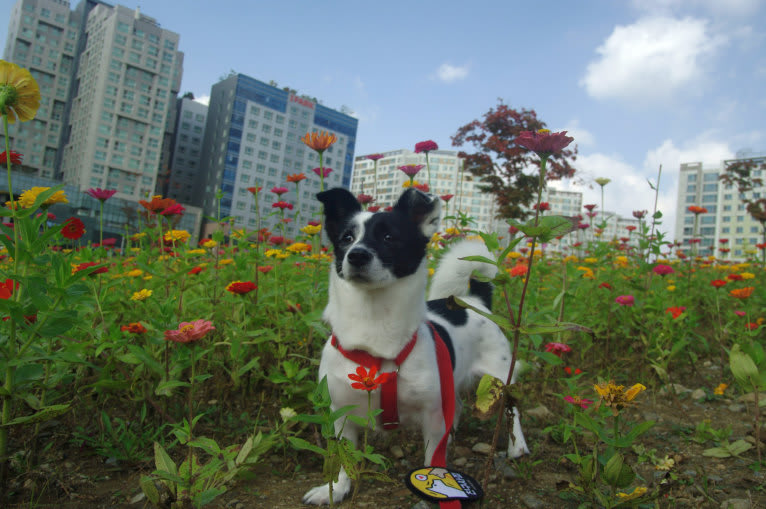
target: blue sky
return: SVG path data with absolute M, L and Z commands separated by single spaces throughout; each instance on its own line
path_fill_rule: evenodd
M 276 2 L 176 0 L 117 2 L 156 18 L 163 27 L 179 33 L 185 58 L 181 92 L 192 91 L 197 97 L 208 96 L 211 85 L 231 69 L 267 82 L 271 80 L 319 99 L 332 108 L 350 107 L 360 119 L 356 155 L 412 147 L 417 142 L 432 138 L 442 149 L 452 149 L 449 136 L 502 100 L 511 107 L 534 109 L 551 130 L 568 130 L 579 147 L 578 179 L 557 186 L 584 191 L 586 203 L 601 203 L 591 181 L 598 176 L 613 179 L 606 189 L 606 208 L 628 216 L 632 210 L 653 208 L 654 196 L 645 179 L 654 179 L 662 163 L 660 209 L 668 216 L 663 229 L 673 230 L 678 164 L 699 161 L 713 165 L 745 148 L 755 153 L 766 153 L 766 7 L 761 0 L 612 0 L 531 2 L 501 1 L 456 2 L 451 0 L 377 3 L 353 1 L 317 2 Z M 0 0 L 0 12 L 10 12 L 13 1 Z

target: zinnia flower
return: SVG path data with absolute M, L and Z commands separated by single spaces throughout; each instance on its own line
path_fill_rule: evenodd
M 546 352 L 552 353 L 560 358 L 563 353 L 567 353 L 571 351 L 571 347 L 565 344 L 556 342 L 549 342 L 544 347 Z
M 659 275 L 663 276 L 674 273 L 675 272 L 673 268 L 669 265 L 662 264 L 658 264 L 653 268 L 653 272 Z
M 379 385 L 386 383 L 389 377 L 389 373 L 382 373 L 376 379 L 377 369 L 375 366 L 370 368 L 369 373 L 362 365 L 356 368 L 356 374 L 349 374 L 348 378 L 355 382 L 351 384 L 352 388 L 361 390 L 370 391 L 377 389 Z
M 5 115 L 10 123 L 15 123 L 17 117 L 20 122 L 24 122 L 33 119 L 40 105 L 40 95 L 39 86 L 28 70 L 10 62 L 0 60 L 0 115 Z
M 640 220 L 641 219 L 647 214 L 647 210 L 636 210 L 632 212 L 633 217 Z
M 712 280 L 710 284 L 716 288 L 720 288 L 727 284 L 727 281 L 719 279 L 715 280 Z
M 319 225 L 314 225 L 308 224 L 308 225 L 300 229 L 300 231 L 309 236 L 318 234 L 321 230 L 321 226 Z
M 625 390 L 624 386 L 615 384 L 613 381 L 599 383 L 593 387 L 600 396 L 599 407 L 602 403 L 611 408 L 614 415 L 618 415 L 619 411 L 626 406 L 630 405 L 638 394 L 647 388 L 641 384 L 635 384 L 630 388 Z
M 244 282 L 240 281 L 235 281 L 230 283 L 226 286 L 226 290 L 234 294 L 240 295 L 244 295 L 256 289 L 257 287 L 253 282 L 249 281 Z
M 12 164 L 16 164 L 18 165 L 22 164 L 22 154 L 11 150 L 10 153 L 11 155 L 10 160 Z M 0 155 L 0 165 L 7 165 L 7 152 L 3 151 Z
M 675 319 L 685 312 L 686 308 L 687 307 L 681 306 L 674 306 L 672 307 L 668 307 L 666 310 L 666 314 L 671 314 L 672 318 Z
M 528 270 L 528 266 L 525 264 L 517 264 L 512 268 L 508 270 L 509 275 L 512 277 L 519 277 L 527 274 Z
M 164 335 L 166 340 L 173 341 L 179 343 L 189 343 L 194 342 L 202 338 L 210 331 L 215 329 L 215 328 L 210 321 L 200 319 L 193 322 L 184 322 L 180 323 L 178 329 L 174 330 L 165 330 Z
M 159 195 L 157 195 L 152 197 L 151 201 L 139 200 L 139 204 L 152 214 L 156 214 L 168 208 L 177 203 L 175 199 L 169 198 L 163 198 Z
M 730 296 L 739 299 L 744 299 L 749 298 L 752 294 L 755 288 L 753 287 L 743 287 L 745 288 L 734 289 L 729 292 Z
M 6 300 L 10 298 L 13 294 L 14 290 L 19 288 L 19 283 L 14 281 L 13 279 L 7 279 L 3 282 L 0 281 L 0 299 Z
M 100 262 L 85 262 L 73 265 L 71 273 L 73 275 L 77 273 L 92 267 L 100 265 Z M 93 271 L 88 275 L 93 276 L 95 275 L 108 272 L 108 266 L 102 266 Z
M 546 202 L 542 202 L 533 206 L 533 209 L 537 210 L 544 211 L 550 210 L 550 203 Z
M 192 275 L 196 275 L 203 271 L 205 267 L 197 266 L 188 271 L 188 273 L 186 274 Z
M 377 153 L 375 154 L 371 154 L 366 156 L 367 159 L 369 160 L 376 161 L 383 158 L 384 156 L 383 154 Z
M 631 295 L 621 295 L 617 297 L 616 296 L 615 300 L 619 305 L 626 306 L 633 306 L 634 302 L 634 297 Z
M 254 186 L 252 187 L 248 187 L 247 189 L 250 193 L 254 195 L 261 191 L 262 189 L 262 187 L 258 186 Z
M 569 403 L 576 405 L 578 405 L 583 409 L 587 409 L 594 401 L 589 399 L 583 398 L 578 397 L 580 396 L 565 396 L 563 399 Z
M 603 188 L 606 185 L 611 182 L 611 179 L 602 177 L 598 178 L 596 178 L 595 181 L 597 184 Z
M 566 136 L 567 131 L 552 133 L 546 129 L 541 129 L 536 132 L 527 131 L 521 132 L 519 136 L 515 139 L 515 143 L 535 152 L 542 158 L 546 158 L 554 154 L 558 153 L 570 144 L 575 138 Z
M 583 206 L 586 209 L 590 212 L 591 212 L 598 206 L 595 204 L 587 204 Z
M 118 190 L 110 190 L 98 188 L 91 188 L 87 190 L 86 189 L 85 193 L 98 200 L 104 202 L 113 196 Z
M 305 174 L 303 173 L 297 173 L 295 174 L 291 174 L 286 177 L 287 182 L 297 183 L 307 178 Z
M 375 197 L 371 197 L 373 196 L 362 193 L 357 196 L 357 201 L 362 205 L 366 205 L 373 202 Z
M 326 167 L 322 168 L 318 167 L 317 168 L 313 168 L 312 171 L 317 175 L 323 178 L 325 178 L 333 171 L 332 168 Z
M 273 270 L 273 267 L 269 265 L 263 265 L 265 266 L 260 266 L 258 267 L 258 271 L 264 274 L 266 274 L 272 270 Z
M 18 201 L 22 208 L 31 208 L 40 194 L 50 189 L 50 187 L 33 187 L 22 192 Z M 47 206 L 59 203 L 68 203 L 68 200 L 63 190 L 57 190 L 40 205 Z
M 82 237 L 85 231 L 84 223 L 78 218 L 74 217 L 70 217 L 63 223 L 61 231 L 62 236 L 68 239 L 72 240 L 76 240 Z
M 163 239 L 164 237 L 165 242 L 180 242 L 182 243 L 186 241 L 190 238 L 190 233 L 184 230 L 170 230 L 164 234 Z
M 603 282 L 598 285 L 598 288 L 603 288 L 609 290 L 613 289 L 612 288 L 612 286 L 607 282 Z
M 408 164 L 406 165 L 399 166 L 396 168 L 405 173 L 411 179 L 415 177 L 424 167 L 424 165 L 418 164 Z
M 139 322 L 133 322 L 126 325 L 122 325 L 120 328 L 121 331 L 126 332 L 133 334 L 143 334 L 147 332 L 147 329 Z
M 723 395 L 728 387 L 728 384 L 724 383 L 720 383 L 713 391 L 714 396 L 715 395 Z
M 423 153 L 423 152 L 427 153 L 434 150 L 438 150 L 438 145 L 434 141 L 430 140 L 419 142 L 415 144 L 415 153 Z
M 272 204 L 272 208 L 278 208 L 283 210 L 287 208 L 287 209 L 292 210 L 293 208 L 293 204 L 283 201 L 277 201 L 279 202 L 275 202 Z
M 162 211 L 160 214 L 164 216 L 172 216 L 176 215 L 180 216 L 184 214 L 185 208 L 179 203 L 175 203 Z
M 687 208 L 688 211 L 691 212 L 696 215 L 697 215 L 709 212 L 706 208 L 692 205 Z
M 275 187 L 271 189 L 271 192 L 276 194 L 279 196 L 281 196 L 283 194 L 288 192 L 288 189 L 285 187 Z
M 151 296 L 153 292 L 152 290 L 144 289 L 141 290 L 133 293 L 133 294 L 130 299 L 132 301 L 141 301 L 145 300 Z
M 323 152 L 337 141 L 337 135 L 323 131 L 317 132 L 306 133 L 301 139 L 302 142 L 312 149 L 319 153 Z
M 444 202 L 448 202 L 455 196 L 452 194 L 444 194 L 446 195 L 441 195 L 440 197 Z

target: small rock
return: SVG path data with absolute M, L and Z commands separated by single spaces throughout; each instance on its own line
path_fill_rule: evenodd
M 719 476 L 715 475 L 709 475 L 707 478 L 708 481 L 711 481 L 717 483 L 721 483 L 723 482 L 723 478 Z
M 755 403 L 755 393 L 751 393 L 745 394 L 739 397 L 737 401 L 748 403 Z M 762 407 L 766 406 L 766 393 L 759 393 L 759 406 Z
M 513 467 L 506 462 L 504 458 L 499 455 L 494 458 L 494 466 L 496 470 L 502 474 L 503 478 L 509 480 L 516 479 L 518 476 L 517 472 L 513 468 Z
M 690 392 L 692 391 L 680 384 L 668 384 L 660 389 L 659 392 L 660 395 L 672 394 L 673 393 L 678 394 Z
M 462 456 L 457 458 L 452 462 L 456 467 L 461 467 L 465 466 L 467 462 L 467 458 Z
M 430 509 L 431 507 L 429 503 L 424 500 L 421 500 L 410 509 Z
M 489 454 L 491 449 L 491 445 L 483 442 L 478 442 L 472 447 L 472 451 L 481 454 L 487 455 Z
M 456 456 L 460 456 L 465 457 L 470 456 L 471 452 L 471 449 L 467 447 L 463 446 L 456 446 L 454 450 Z
M 529 509 L 541 509 L 546 507 L 545 503 L 538 498 L 533 495 L 529 494 L 521 495 L 521 500 L 525 506 Z
M 395 459 L 400 459 L 404 457 L 404 453 L 402 449 L 399 445 L 393 445 L 390 449 L 391 454 L 392 454 Z
M 684 470 L 683 473 L 684 476 L 691 477 L 691 478 L 696 477 L 697 473 L 696 471 L 692 470 Z
M 533 417 L 542 420 L 553 416 L 552 412 L 543 405 L 540 405 L 536 407 L 525 411 L 525 415 Z
M 141 492 L 134 496 L 129 500 L 129 504 L 134 504 L 144 500 L 145 496 L 145 493 Z
M 729 411 L 737 413 L 742 412 L 746 410 L 746 405 L 742 404 L 735 403 L 728 406 Z
M 694 400 L 698 400 L 703 398 L 706 396 L 706 392 L 702 389 L 698 388 L 692 392 L 691 397 Z
M 703 366 L 706 367 L 710 367 L 712 364 L 713 363 L 709 360 L 707 360 L 703 362 Z
M 721 503 L 721 509 L 750 509 L 751 507 L 750 501 L 746 499 L 740 499 L 732 498 L 734 499 L 729 499 Z

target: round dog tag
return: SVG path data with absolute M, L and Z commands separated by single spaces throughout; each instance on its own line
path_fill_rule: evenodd
M 406 477 L 406 483 L 409 489 L 422 498 L 435 502 L 456 500 L 461 501 L 470 501 L 482 498 L 484 494 L 480 484 L 473 478 L 461 472 L 441 467 L 423 467 L 412 471 Z

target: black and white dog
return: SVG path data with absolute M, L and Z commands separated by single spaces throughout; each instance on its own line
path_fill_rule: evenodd
M 331 325 L 335 341 L 329 340 L 323 349 L 319 371 L 320 380 L 326 376 L 334 410 L 345 405 L 357 405 L 356 414 L 365 416 L 367 408 L 367 392 L 351 388 L 348 376 L 359 366 L 340 351 L 360 350 L 384 360 L 380 371 L 397 372 L 394 360 L 417 333 L 418 339 L 406 359 L 398 368 L 398 411 L 403 425 L 421 426 L 425 447 L 425 464 L 430 463 L 437 445 L 445 433 L 438 368 L 432 331 L 436 330 L 450 349 L 456 393 L 477 377 L 488 373 L 505 381 L 509 371 L 511 355 L 508 342 L 501 330 L 491 321 L 472 311 L 448 308 L 446 298 L 453 294 L 482 309 L 490 308 L 492 288 L 490 284 L 470 279 L 474 269 L 491 277 L 496 270 L 493 265 L 459 260 L 468 255 L 489 255 L 482 243 L 465 241 L 453 246 L 443 258 L 433 278 L 428 302 L 424 299 L 428 275 L 426 247 L 439 225 L 441 206 L 440 199 L 413 189 L 405 190 L 391 212 L 370 213 L 363 210 L 353 195 L 345 189 L 337 188 L 317 194 L 324 207 L 326 233 L 334 246 L 335 260 L 330 272 L 329 299 L 323 318 Z M 508 457 L 518 457 L 528 452 L 516 410 L 508 452 Z M 304 504 L 329 504 L 329 485 L 323 484 L 308 491 L 303 498 Z M 338 482 L 333 484 L 333 500 L 339 501 L 350 492 L 351 481 L 345 471 L 341 470 Z M 356 445 L 359 429 L 352 421 L 339 419 L 335 429 Z M 373 405 L 380 405 L 380 390 L 372 392 Z M 455 423 L 460 412 L 460 403 L 456 401 Z

